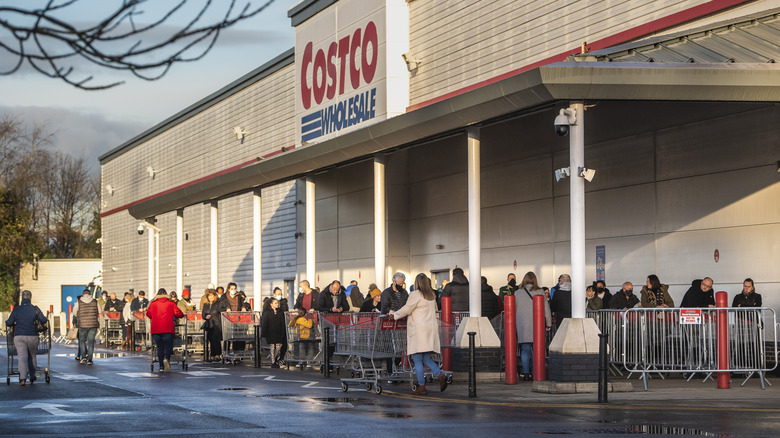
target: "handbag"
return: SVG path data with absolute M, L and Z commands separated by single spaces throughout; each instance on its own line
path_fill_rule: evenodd
M 212 325 L 211 323 L 212 323 L 211 319 L 205 319 L 203 323 L 200 328 L 202 330 L 208 330 L 210 329 Z
M 78 338 L 78 328 L 76 327 L 71 327 L 68 331 L 66 335 L 66 339 L 71 340 L 77 340 Z
M 48 328 L 46 323 L 43 323 L 38 316 L 38 314 L 40 311 L 36 306 L 36 315 L 34 321 L 34 326 L 37 333 L 42 333 L 46 332 Z

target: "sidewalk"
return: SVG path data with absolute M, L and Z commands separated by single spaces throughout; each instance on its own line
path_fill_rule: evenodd
M 731 389 L 717 389 L 717 383 L 712 380 L 702 383 L 703 375 L 698 375 L 688 383 L 680 374 L 673 374 L 665 379 L 654 376 L 648 383 L 648 391 L 644 391 L 642 381 L 635 375 L 630 381 L 633 385 L 634 391 L 609 393 L 607 405 L 611 407 L 658 407 L 669 408 L 674 407 L 700 409 L 727 409 L 768 410 L 780 412 L 780 389 L 768 384 L 778 385 L 774 376 L 770 376 L 765 390 L 762 390 L 757 376 L 752 377 L 743 387 L 739 386 L 744 379 L 737 376 L 732 379 Z M 532 392 L 532 382 L 520 382 L 516 385 L 508 385 L 501 383 L 478 383 L 477 388 L 477 398 L 468 398 L 468 382 L 455 382 L 443 393 L 438 392 L 438 384 L 431 384 L 427 397 L 451 401 L 475 401 L 479 403 L 493 404 L 526 405 L 554 407 L 548 405 L 592 405 L 593 408 L 606 406 L 598 402 L 598 393 L 578 394 L 548 394 Z M 395 393 L 406 394 L 410 392 L 404 384 L 387 389 Z M 626 381 L 624 377 L 617 377 L 611 381 Z

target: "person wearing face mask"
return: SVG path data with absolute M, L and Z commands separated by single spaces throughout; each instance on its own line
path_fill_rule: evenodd
M 602 301 L 603 305 L 602 309 L 606 309 L 610 308 L 610 302 L 613 296 L 613 295 L 606 286 L 604 280 L 598 280 L 593 282 L 593 286 L 596 296 Z
M 634 294 L 632 282 L 624 282 L 621 290 L 616 293 L 612 298 L 610 302 L 610 309 L 623 310 L 635 307 L 639 302 L 639 298 Z
M 227 287 L 227 289 L 217 302 L 218 314 L 228 311 L 243 311 L 244 307 L 245 297 L 243 294 L 239 294 L 238 292 L 236 283 L 230 282 Z M 232 343 L 234 351 L 241 351 L 245 349 L 245 341 L 233 341 Z
M 516 321 L 517 341 L 521 348 L 521 361 L 523 376 L 523 380 L 528 381 L 532 380 L 530 372 L 531 359 L 533 347 L 533 297 L 537 295 L 545 296 L 543 290 L 539 287 L 537 278 L 535 273 L 528 271 L 522 279 L 521 286 L 514 294 L 516 302 Z M 545 325 L 548 331 L 552 322 L 550 306 L 547 300 L 544 300 L 545 316 Z
M 272 299 L 279 301 L 280 307 L 279 305 L 279 309 L 283 312 L 288 312 L 289 310 L 288 300 L 283 297 L 283 293 L 280 287 L 275 287 L 272 293 Z
M 296 309 L 305 309 L 307 313 L 314 313 L 319 297 L 319 292 L 316 290 L 311 288 L 308 280 L 302 280 L 299 284 L 299 293 L 296 299 L 294 307 Z

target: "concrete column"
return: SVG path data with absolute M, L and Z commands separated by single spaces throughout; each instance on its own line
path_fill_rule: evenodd
M 385 158 L 384 154 L 376 154 L 374 158 L 374 238 L 375 278 L 375 282 L 379 287 L 383 287 L 387 284 L 386 279 L 386 189 L 385 166 Z
M 148 290 L 149 296 L 153 298 L 156 294 L 155 283 L 155 231 L 147 226 L 145 232 L 148 234 Z
M 261 298 L 262 272 L 261 268 L 262 256 L 262 235 L 261 222 L 262 206 L 261 189 L 257 188 L 254 192 L 253 197 L 253 284 L 254 300 L 256 307 L 255 311 L 260 308 Z
M 306 210 L 306 229 L 305 233 L 306 243 L 306 278 L 313 289 L 316 285 L 316 230 L 315 185 L 314 176 L 311 175 L 306 177 L 306 198 L 305 202 Z
M 155 253 L 154 262 L 155 260 L 154 267 L 155 274 L 154 283 L 154 289 L 155 291 L 160 288 L 159 275 L 159 239 L 160 233 L 158 229 L 153 232 L 154 236 L 154 245 Z
M 176 290 L 179 294 L 183 289 L 183 209 L 178 209 L 176 219 Z
M 570 109 L 576 112 L 576 123 L 570 127 L 570 194 L 571 240 L 572 314 L 573 318 L 586 318 L 585 245 L 585 195 L 584 191 L 585 179 L 579 176 L 579 169 L 585 167 L 584 162 L 584 106 L 581 102 L 571 104 Z
M 218 281 L 218 203 L 215 201 L 211 203 L 210 210 L 211 221 L 210 232 L 210 282 L 214 284 L 216 288 L 219 286 Z
M 469 307 L 470 317 L 481 317 L 481 220 L 480 167 L 480 129 L 476 127 L 467 128 L 468 158 L 467 166 L 468 170 L 468 216 L 469 268 Z

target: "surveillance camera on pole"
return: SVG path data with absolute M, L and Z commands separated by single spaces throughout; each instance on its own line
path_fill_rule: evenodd
M 554 121 L 554 125 L 556 134 L 560 136 L 567 136 L 570 130 L 570 126 L 575 125 L 577 121 L 575 112 L 568 108 L 563 108 L 556 117 Z

